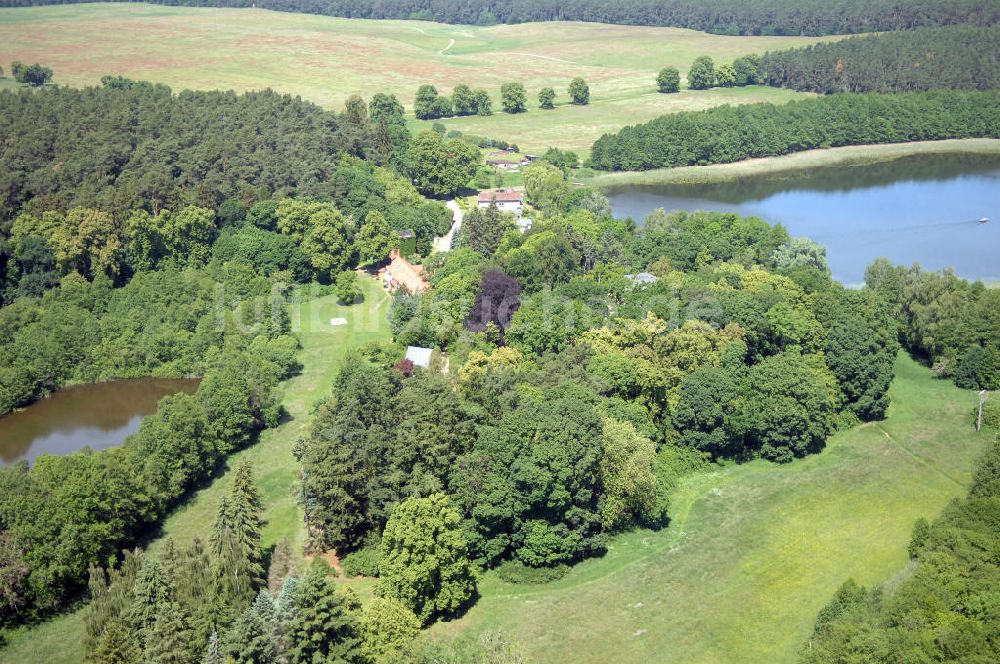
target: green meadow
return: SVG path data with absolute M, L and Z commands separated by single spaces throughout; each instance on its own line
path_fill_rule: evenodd
M 670 64 L 685 73 L 697 55 L 710 55 L 718 62 L 728 62 L 739 56 L 815 43 L 816 37 L 727 37 L 679 29 L 566 22 L 491 26 L 458 26 L 419 21 L 377 21 L 335 18 L 250 9 L 214 9 L 114 3 L 0 9 L 0 64 L 9 70 L 10 61 L 39 62 L 54 69 L 54 83 L 77 86 L 97 84 L 106 73 L 170 84 L 171 88 L 252 90 L 267 88 L 301 96 L 328 108 L 339 108 L 352 93 L 368 98 L 378 91 L 395 93 L 409 110 L 419 84 L 432 83 L 445 95 L 459 82 L 486 89 L 493 98 L 494 111 L 500 110 L 499 91 L 503 81 L 520 81 L 528 88 L 528 113 L 445 119 L 450 129 L 508 140 L 533 153 L 554 146 L 586 153 L 599 135 L 670 112 L 760 101 L 783 102 L 804 94 L 764 87 L 689 91 L 668 95 L 656 93 L 654 78 L 659 69 Z M 589 106 L 571 106 L 566 87 L 575 76 L 586 78 L 592 91 Z M 557 91 L 557 108 L 546 112 L 537 108 L 537 92 L 548 85 Z M 413 120 L 416 130 L 431 125 Z
M 900 354 L 891 391 L 893 402 L 886 420 L 835 434 L 821 453 L 781 466 L 759 460 L 688 478 L 673 497 L 671 525 L 660 532 L 640 531 L 615 537 L 605 557 L 579 563 L 563 580 L 540 586 L 511 585 L 490 574 L 480 582 L 481 598 L 464 618 L 435 626 L 431 634 L 439 638 L 499 629 L 516 638 L 533 661 L 551 663 L 736 662 L 770 664 L 793 661 L 810 634 L 817 612 L 849 576 L 866 585 L 886 582 L 907 569 L 906 549 L 914 519 L 935 517 L 950 499 L 964 495 L 973 461 L 983 448 L 970 419 L 976 395 L 934 378 L 928 369 Z

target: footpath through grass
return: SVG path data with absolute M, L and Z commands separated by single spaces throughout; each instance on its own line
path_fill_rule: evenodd
M 639 531 L 614 538 L 606 557 L 578 564 L 564 580 L 542 586 L 514 586 L 489 575 L 480 585 L 481 599 L 463 619 L 434 628 L 441 637 L 499 628 L 524 645 L 533 662 L 557 663 L 732 662 L 791 663 L 811 630 L 817 612 L 849 576 L 864 584 L 885 582 L 907 564 L 906 548 L 914 519 L 935 517 L 950 499 L 964 494 L 973 461 L 983 448 L 968 415 L 976 400 L 974 393 L 933 378 L 930 371 L 901 354 L 892 391 L 893 404 L 886 421 L 861 426 L 834 436 L 822 453 L 785 465 L 755 462 L 689 478 L 674 495 L 671 526 L 661 532 Z
M 333 295 L 292 304 L 290 308 L 293 328 L 303 345 L 299 355 L 303 368 L 301 373 L 282 384 L 284 406 L 290 417 L 278 427 L 264 431 L 256 444 L 231 456 L 226 470 L 209 485 L 196 493 L 164 521 L 160 534 L 147 548 L 158 551 L 169 536 L 183 547 L 197 536 L 207 541 L 220 499 L 229 488 L 232 468 L 246 458 L 253 463 L 258 486 L 261 490 L 267 518 L 262 538 L 264 547 L 270 547 L 283 537 L 291 538 L 300 552 L 305 536 L 303 516 L 297 501 L 299 464 L 292 455 L 293 446 L 310 424 L 312 405 L 328 395 L 332 381 L 346 352 L 366 342 L 390 339 L 387 315 L 389 299 L 377 280 L 366 277 L 359 280 L 365 301 L 349 307 L 338 305 Z M 37 626 L 8 632 L 9 646 L 0 651 L 0 663 L 76 664 L 83 661 L 84 612 L 80 609 Z M 340 317 L 347 319 L 347 325 L 333 327 L 329 320 Z

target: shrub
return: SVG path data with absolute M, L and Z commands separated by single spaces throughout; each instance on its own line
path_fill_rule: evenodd
M 341 566 L 345 576 L 352 577 L 360 576 L 377 577 L 378 573 L 379 558 L 377 545 L 368 545 L 346 555 L 341 561 Z
M 518 584 L 543 584 L 563 578 L 570 570 L 569 565 L 561 564 L 551 567 L 529 567 L 518 561 L 511 560 L 503 563 L 497 568 L 498 577 L 506 582 Z

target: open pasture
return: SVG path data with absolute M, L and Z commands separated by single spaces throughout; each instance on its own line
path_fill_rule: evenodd
M 701 109 L 724 103 L 782 102 L 802 94 L 764 87 L 681 92 L 673 95 L 657 94 L 654 81 L 657 70 L 670 64 L 685 73 L 696 56 L 709 54 L 718 62 L 728 62 L 741 55 L 814 43 L 817 37 L 726 37 L 679 29 L 575 23 L 540 23 L 484 27 L 447 25 L 420 21 L 376 21 L 344 19 L 258 10 L 170 7 L 141 4 L 88 4 L 0 9 L 0 63 L 8 71 L 10 61 L 39 62 L 54 69 L 56 83 L 77 86 L 96 84 L 105 73 L 169 84 L 172 88 L 253 90 L 267 88 L 298 95 L 329 108 L 339 107 L 352 93 L 368 97 L 379 91 L 395 93 L 409 110 L 419 84 L 432 83 L 445 95 L 459 82 L 486 89 L 493 98 L 494 111 L 500 109 L 499 90 L 503 81 L 522 81 L 527 88 L 529 112 L 515 116 L 505 114 L 444 120 L 447 127 L 518 143 L 523 148 L 537 152 L 553 145 L 585 152 L 599 135 L 673 111 Z M 584 107 L 568 106 L 568 81 L 580 75 L 591 85 L 591 104 Z M 537 92 L 548 85 L 557 91 L 557 108 L 548 112 L 537 109 Z M 415 122 L 417 128 L 431 124 Z
M 893 402 L 886 420 L 857 427 L 832 436 L 823 452 L 782 466 L 759 460 L 688 478 L 673 496 L 670 527 L 659 532 L 639 531 L 612 538 L 607 556 L 578 564 L 563 580 L 540 586 L 512 585 L 489 575 L 480 584 L 481 599 L 463 619 L 433 628 L 440 638 L 498 628 L 521 643 L 534 663 L 677 662 L 715 664 L 726 662 L 773 664 L 793 661 L 810 634 L 818 611 L 849 576 L 866 585 L 883 583 L 907 568 L 907 547 L 913 522 L 919 517 L 934 518 L 950 499 L 964 495 L 974 459 L 984 449 L 970 418 L 976 395 L 937 378 L 906 355 L 900 355 L 891 391 Z

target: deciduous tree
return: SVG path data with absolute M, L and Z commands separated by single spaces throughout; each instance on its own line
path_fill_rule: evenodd
M 553 88 L 549 87 L 543 87 L 539 93 L 538 97 L 540 109 L 550 109 L 554 108 L 554 102 L 556 94 Z
M 699 56 L 693 63 L 688 74 L 688 84 L 691 89 L 700 90 L 710 88 L 715 85 L 716 76 L 714 63 L 711 57 L 707 56 Z
M 656 80 L 659 92 L 664 93 L 673 93 L 679 91 L 680 83 L 680 74 L 676 67 L 664 67 L 658 74 Z
M 468 558 L 467 544 L 462 531 L 460 514 L 450 505 L 448 497 L 443 492 L 423 498 L 410 498 L 397 505 L 387 523 L 379 548 L 379 579 L 376 586 L 377 596 L 397 599 L 408 608 L 425 624 L 434 618 L 454 614 L 475 594 L 475 581 Z
M 583 78 L 575 77 L 571 82 L 568 88 L 568 93 L 574 104 L 581 105 L 589 104 L 590 92 L 589 86 Z
M 501 97 L 503 110 L 508 113 L 520 113 L 526 111 L 526 91 L 523 84 L 518 82 L 508 82 L 501 85 Z

